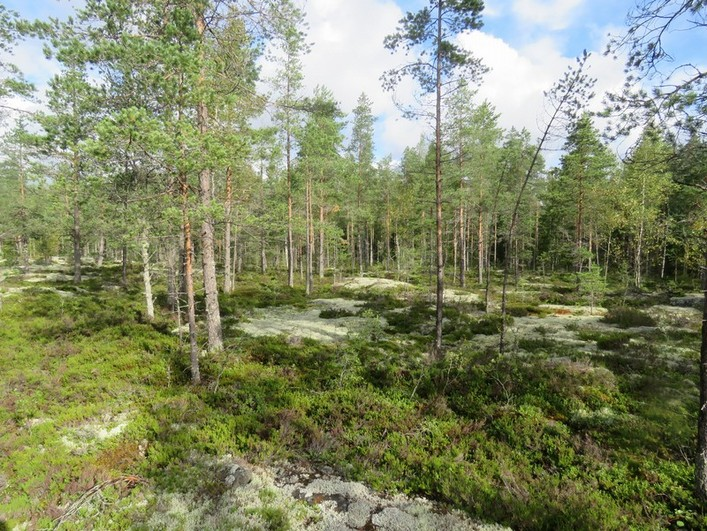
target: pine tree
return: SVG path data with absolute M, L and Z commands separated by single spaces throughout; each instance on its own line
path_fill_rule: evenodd
M 424 94 L 434 94 L 435 156 L 434 168 L 435 172 L 436 275 L 436 311 L 433 353 L 436 360 L 443 357 L 442 347 L 444 288 L 444 265 L 442 171 L 442 105 L 445 87 L 452 76 L 461 69 L 474 76 L 481 71 L 480 62 L 454 42 L 454 37 L 461 32 L 476 29 L 481 26 L 480 14 L 484 4 L 479 0 L 430 0 L 429 6 L 415 13 L 409 12 L 400 20 L 397 32 L 386 37 L 384 44 L 391 52 L 400 49 L 417 54 L 414 60 L 399 68 L 388 72 L 382 77 L 385 89 L 392 90 L 403 77 L 409 76 L 418 82 Z

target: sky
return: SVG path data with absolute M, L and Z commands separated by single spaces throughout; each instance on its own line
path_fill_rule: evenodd
M 634 0 L 487 0 L 482 17 L 484 25 L 481 29 L 459 36 L 459 43 L 479 57 L 490 70 L 477 86 L 477 103 L 487 99 L 500 115 L 500 124 L 506 128 L 525 128 L 538 137 L 543 120 L 543 95 L 583 50 L 591 52 L 589 75 L 598 79 L 594 109 L 601 107 L 601 94 L 619 89 L 623 83 L 623 62 L 603 55 L 610 34 L 622 34 L 627 13 L 635 4 Z M 316 86 L 325 86 L 331 90 L 345 114 L 352 111 L 360 94 L 365 92 L 373 103 L 373 112 L 376 117 L 375 133 L 376 153 L 379 158 L 390 154 L 395 159 L 399 159 L 405 147 L 417 145 L 422 134 L 430 137 L 430 124 L 403 119 L 391 96 L 381 88 L 380 77 L 383 72 L 400 65 L 404 59 L 400 54 L 392 55 L 383 46 L 384 37 L 393 32 L 406 11 L 415 11 L 428 4 L 428 0 L 295 0 L 305 10 L 308 27 L 307 39 L 312 45 L 311 52 L 303 58 L 305 95 L 311 94 Z M 51 76 L 59 71 L 58 66 L 43 59 L 39 42 L 26 42 L 17 47 L 13 60 L 41 90 Z M 81 0 L 1 0 L 9 8 L 28 18 L 63 17 L 72 12 Z M 415 85 L 407 80 L 398 87 L 396 99 L 409 103 Z M 272 73 L 270 64 L 262 67 L 264 77 Z M 41 103 L 21 103 L 25 108 L 37 108 Z M 693 46 L 692 50 L 697 53 L 705 47 Z

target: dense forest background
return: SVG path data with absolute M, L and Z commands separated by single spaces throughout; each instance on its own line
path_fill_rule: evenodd
M 349 115 L 326 86 L 304 94 L 301 59 L 308 49 L 303 13 L 288 2 L 247 2 L 90 0 L 68 21 L 26 21 L 0 6 L 0 46 L 8 51 L 30 36 L 45 39 L 47 51 L 63 68 L 50 82 L 44 111 L 32 114 L 5 109 L 6 132 L 0 147 L 0 256 L 3 265 L 27 274 L 32 266 L 64 258 L 76 286 L 86 285 L 85 273 L 109 266 L 139 306 L 140 321 L 177 320 L 186 323 L 190 382 L 212 382 L 212 360 L 202 378 L 203 351 L 215 356 L 236 348 L 225 332 L 222 317 L 239 313 L 253 305 L 242 285 L 258 275 L 310 298 L 349 276 L 384 277 L 426 288 L 436 285 L 435 328 L 416 348 L 441 363 L 459 348 L 458 322 L 445 313 L 444 289 L 472 290 L 481 295 L 477 310 L 493 317 L 501 337 L 494 352 L 503 354 L 508 319 L 528 314 L 523 302 L 507 293 L 522 289 L 526 278 L 548 283 L 558 279 L 574 301 L 600 306 L 609 295 L 625 301 L 651 293 L 674 295 L 698 291 L 706 263 L 707 227 L 704 71 L 695 66 L 660 76 L 662 62 L 670 53 L 661 47 L 660 30 L 669 31 L 674 20 L 689 20 L 691 32 L 704 30 L 705 7 L 700 3 L 645 2 L 630 14 L 625 36 L 612 41 L 612 51 L 627 51 L 629 77 L 624 92 L 607 96 L 602 119 L 588 112 L 593 82 L 581 57 L 547 94 L 542 137 L 524 129 L 503 129 L 493 105 L 476 97 L 474 86 L 483 82 L 483 65 L 453 44 L 455 34 L 478 26 L 483 5 L 476 1 L 436 2 L 401 21 L 384 46 L 408 49 L 413 60 L 381 78 L 389 89 L 407 75 L 420 84 L 420 105 L 405 112 L 430 124 L 436 134 L 405 150 L 400 160 L 375 158 L 373 104 L 364 92 Z M 662 525 L 685 525 L 675 508 L 684 503 L 698 528 L 698 498 L 707 492 L 704 459 L 707 436 L 687 461 L 698 464 L 698 496 L 661 513 Z M 19 94 L 32 98 L 32 88 L 13 65 L 4 63 L 0 97 Z M 442 369 L 430 372 L 427 391 L 412 379 L 412 394 L 459 391 Z M 494 519 L 501 517 L 433 486 L 417 485 L 417 489 Z M 258 60 L 264 56 L 276 66 L 276 76 L 265 80 L 269 93 L 260 92 Z M 611 141 L 630 132 L 636 143 L 619 158 Z M 548 166 L 542 152 L 550 141 L 563 145 L 555 166 Z M 512 525 L 531 524 L 531 516 L 509 518 Z M 549 289 L 538 302 L 557 302 Z

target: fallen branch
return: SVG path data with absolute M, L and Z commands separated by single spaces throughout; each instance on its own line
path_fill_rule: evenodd
M 62 515 L 53 521 L 53 529 L 58 529 L 60 525 L 64 523 L 79 511 L 81 507 L 103 491 L 107 487 L 123 483 L 129 490 L 140 484 L 146 484 L 147 482 L 144 478 L 134 475 L 125 475 L 119 477 L 107 480 L 95 485 L 81 495 L 81 497 L 70 505 Z

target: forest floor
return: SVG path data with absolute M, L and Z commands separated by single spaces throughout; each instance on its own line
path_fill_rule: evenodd
M 370 275 L 322 284 L 310 299 L 298 288 L 288 289 L 280 277 L 248 274 L 239 279 L 235 293 L 221 298 L 226 347 L 222 353 L 201 357 L 204 385 L 190 386 L 187 349 L 168 311 L 148 323 L 143 316 L 137 272 L 127 290 L 118 289 L 116 266 L 89 270 L 81 287 L 73 287 L 70 274 L 61 263 L 26 271 L 0 270 L 0 453 L 8 457 L 0 462 L 0 529 L 393 529 L 493 529 L 475 521 L 496 522 L 519 529 L 622 529 L 707 528 L 704 510 L 691 495 L 698 391 L 699 299 L 691 285 L 638 292 L 614 285 L 596 307 L 579 295 L 570 276 L 524 279 L 510 292 L 507 353 L 497 355 L 500 315 L 482 313 L 482 286 L 447 290 L 445 313 L 445 361 L 431 363 L 428 353 L 435 315 L 429 288 Z

